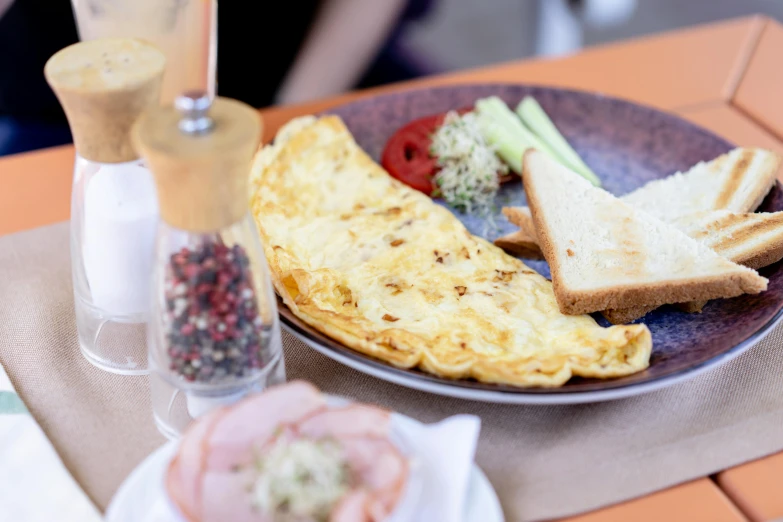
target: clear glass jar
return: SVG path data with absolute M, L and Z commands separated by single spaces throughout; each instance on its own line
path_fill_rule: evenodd
M 149 359 L 154 417 L 159 430 L 169 438 L 177 437 L 194 418 L 217 406 L 232 403 L 251 391 L 260 391 L 268 386 L 286 381 L 276 301 L 256 226 L 248 212 L 241 221 L 214 233 L 196 233 L 175 228 L 162 221 L 158 227 L 151 316 L 148 332 Z
M 153 266 L 153 255 L 158 218 L 158 206 L 152 174 L 138 160 L 124 163 L 108 164 L 88 161 L 77 154 L 73 180 L 71 210 L 71 257 L 76 320 L 81 351 L 88 361 L 102 369 L 119 374 L 143 374 L 147 372 L 147 354 L 145 336 L 145 324 L 149 313 L 150 293 L 149 279 Z

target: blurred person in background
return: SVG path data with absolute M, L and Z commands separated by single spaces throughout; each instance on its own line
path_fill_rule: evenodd
M 631 18 L 637 6 L 637 0 L 538 0 L 538 13 L 536 24 L 535 55 L 542 56 L 559 56 L 573 52 L 582 48 L 584 44 L 584 33 L 586 27 L 601 29 L 624 24 Z
M 336 94 L 357 87 L 369 87 L 416 77 L 431 71 L 399 48 L 399 37 L 406 23 L 426 14 L 433 0 L 303 0 L 284 2 L 270 2 L 263 0 L 218 0 L 217 91 L 219 95 L 238 99 L 257 108 L 277 103 L 296 103 Z M 43 78 L 43 67 L 48 58 L 60 49 L 79 41 L 70 0 L 0 0 L 0 156 L 71 142 L 70 132 L 59 104 Z
M 0 0 L 0 156 L 70 142 L 71 136 L 61 108 L 43 76 L 43 67 L 48 58 L 61 48 L 76 42 L 78 38 L 69 0 Z
M 333 95 L 357 87 L 368 87 L 412 78 L 430 72 L 400 48 L 399 37 L 406 23 L 427 13 L 431 0 L 299 0 L 295 2 L 275 2 L 275 8 L 266 7 L 267 16 L 244 18 L 243 10 L 220 10 L 218 17 L 219 28 L 218 61 L 218 90 L 223 95 L 248 101 L 255 106 L 269 105 L 274 101 L 281 103 L 297 103 Z M 220 32 L 225 27 L 251 34 L 261 31 L 262 46 L 255 48 L 247 46 L 247 36 Z M 247 76 L 263 77 L 268 74 L 269 79 L 261 82 L 247 82 Z M 226 16 L 231 17 L 224 26 Z M 259 20 L 271 20 L 261 24 Z

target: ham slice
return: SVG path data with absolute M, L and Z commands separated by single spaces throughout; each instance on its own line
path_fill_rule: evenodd
M 388 437 L 390 426 L 390 412 L 371 406 L 357 404 L 338 408 L 323 410 L 301 421 L 298 426 L 299 433 L 305 436 L 316 438 L 331 436 L 338 438 L 349 437 Z
M 372 522 L 367 511 L 368 497 L 367 491 L 363 490 L 357 490 L 346 495 L 335 507 L 330 515 L 329 522 Z
M 244 471 L 230 472 L 207 472 L 203 480 L 203 493 L 201 509 L 201 522 L 272 522 L 271 518 L 258 511 L 253 505 L 249 489 L 253 483 L 252 468 Z
M 258 455 L 266 452 L 281 437 L 292 440 L 301 437 L 311 439 L 334 438 L 343 446 L 347 463 L 357 481 L 356 488 L 340 500 L 330 516 L 330 522 L 380 522 L 392 513 L 399 500 L 408 476 L 408 462 L 388 438 L 390 431 L 390 412 L 378 408 L 356 404 L 328 409 L 324 396 L 315 388 L 306 382 L 294 381 L 248 398 L 235 405 L 212 412 L 194 423 L 184 436 L 178 454 L 170 465 L 166 479 L 167 493 L 189 522 L 271 522 L 271 518 L 254 508 L 251 491 L 257 473 L 253 464 Z
M 390 412 L 371 406 L 356 404 L 340 408 L 328 409 L 316 413 L 300 422 L 297 429 L 301 436 L 312 438 L 334 437 L 343 444 L 350 468 L 358 475 L 363 488 L 366 488 L 364 512 L 368 516 L 366 520 L 381 521 L 391 513 L 396 505 L 402 492 L 408 472 L 407 463 L 396 447 L 387 439 L 390 429 Z M 346 520 L 355 520 L 347 518 L 347 506 L 343 515 Z M 360 522 L 366 518 L 357 518 Z M 356 498 L 351 502 L 359 502 Z
M 357 474 L 362 485 L 369 492 L 368 501 L 368 512 L 372 515 L 370 520 L 379 521 L 387 517 L 394 509 L 404 489 L 408 474 L 408 465 L 406 460 L 396 447 L 386 438 L 358 438 L 345 441 L 344 445 L 346 457 L 353 472 Z
M 200 514 L 195 507 L 200 505 L 201 491 L 201 476 L 205 462 L 206 439 L 214 427 L 226 412 L 226 408 L 220 408 L 212 411 L 200 418 L 184 433 L 177 459 L 178 463 L 177 470 L 169 473 L 176 473 L 179 478 L 181 500 L 180 505 L 192 507 L 188 517 L 196 519 Z
M 197 515 L 194 514 L 195 504 L 190 503 L 185 497 L 180 476 L 179 457 L 175 457 L 170 464 L 165 479 L 165 486 L 170 498 L 185 519 L 189 522 L 197 520 Z
M 229 410 L 209 436 L 208 452 L 206 470 L 221 472 L 250 464 L 253 460 L 254 448 L 260 447 L 282 426 L 293 423 L 325 407 L 325 398 L 314 386 L 302 381 L 294 381 L 286 385 L 273 387 L 262 393 L 244 400 Z

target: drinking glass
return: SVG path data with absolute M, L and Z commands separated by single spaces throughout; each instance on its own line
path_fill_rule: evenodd
M 71 0 L 81 40 L 88 40 L 111 37 L 134 37 L 146 40 L 156 45 L 165 54 L 167 61 L 161 95 L 161 104 L 171 104 L 177 96 L 187 91 L 205 91 L 212 98 L 215 93 L 215 83 L 217 32 L 217 0 Z

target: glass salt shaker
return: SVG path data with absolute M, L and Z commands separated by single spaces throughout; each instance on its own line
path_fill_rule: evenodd
M 80 43 L 64 48 L 49 59 L 43 72 L 68 117 L 76 148 L 71 207 L 71 259 L 76 321 L 81 351 L 87 360 L 101 369 L 122 374 L 143 374 L 147 372 L 147 356 L 145 334 L 150 301 L 149 286 L 158 216 L 157 200 L 153 176 L 141 163 L 130 139 L 131 127 L 143 110 L 158 104 L 165 63 L 164 55 L 153 45 L 134 39 L 103 39 Z
M 232 403 L 248 393 L 286 380 L 275 297 L 259 236 L 248 206 L 248 174 L 261 133 L 261 118 L 254 109 L 237 101 L 218 97 L 213 102 L 205 92 L 193 92 L 176 98 L 175 105 L 147 110 L 134 127 L 134 142 L 153 172 L 157 187 L 161 218 L 157 234 L 151 318 L 148 331 L 149 358 L 153 412 L 158 429 L 169 438 L 177 437 L 193 419 L 216 407 Z

